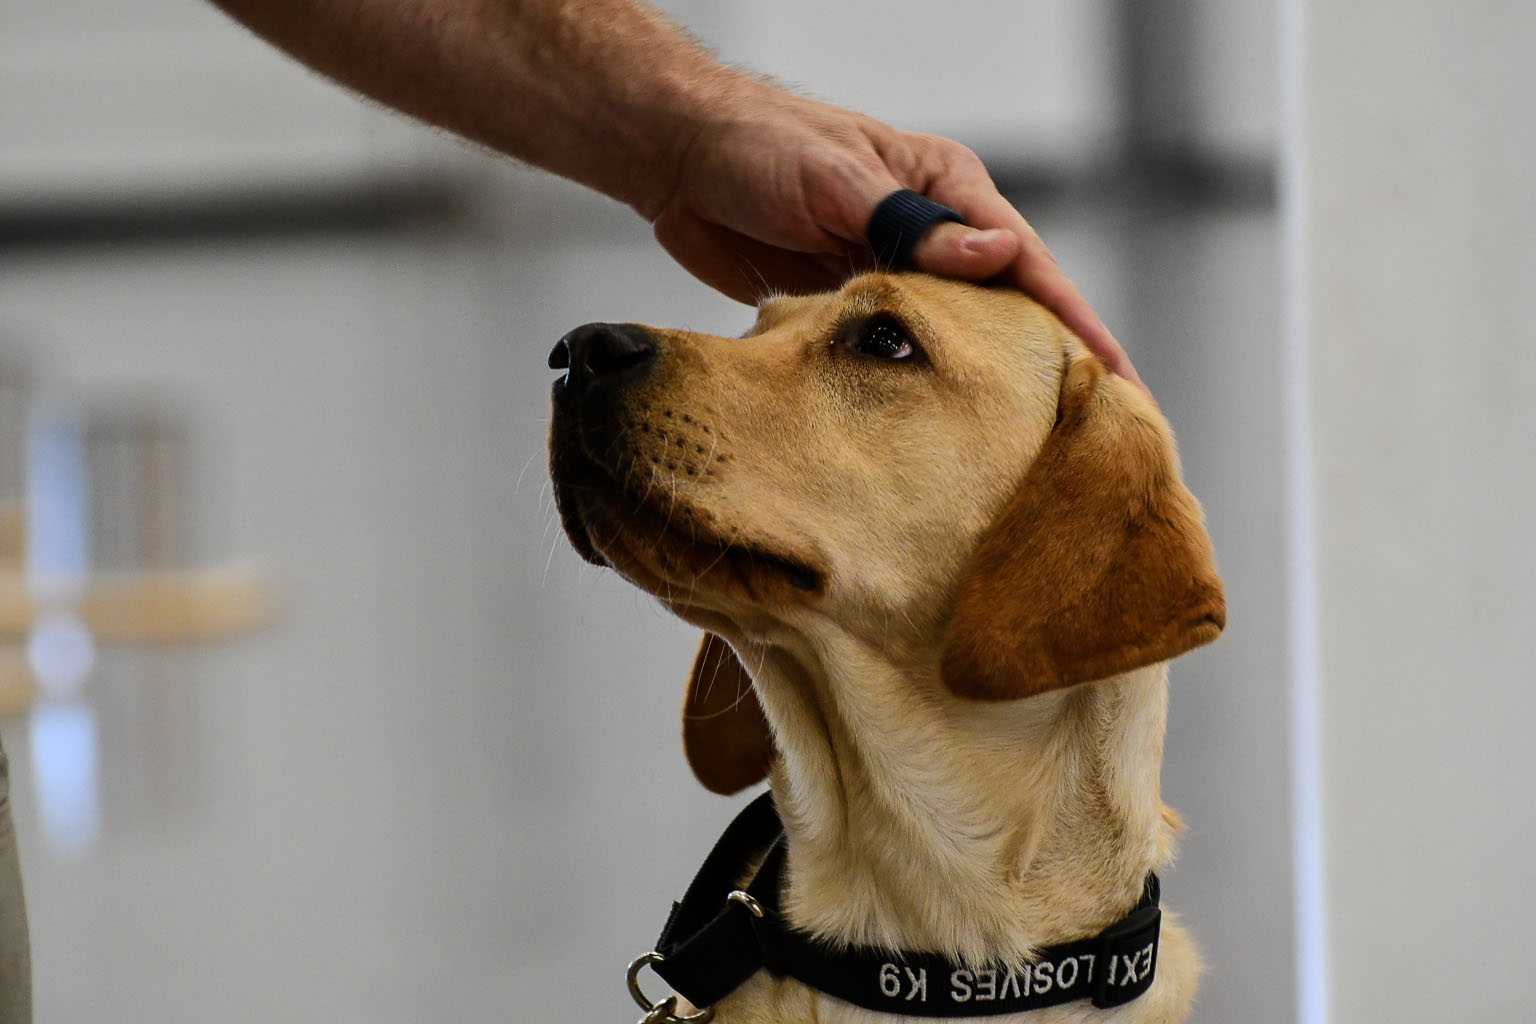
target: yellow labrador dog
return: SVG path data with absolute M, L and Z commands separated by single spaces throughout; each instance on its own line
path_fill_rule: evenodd
M 911 274 L 858 276 L 836 293 L 766 300 L 744 339 L 625 325 L 588 324 L 557 344 L 551 463 L 559 509 L 572 543 L 588 561 L 610 566 L 707 634 L 687 686 L 683 729 L 688 760 L 705 786 L 726 794 L 768 778 L 788 838 L 783 910 L 791 925 L 837 944 L 937 952 L 964 963 L 1028 963 L 1037 949 L 1099 933 L 1135 905 L 1148 874 L 1170 862 L 1180 819 L 1159 798 L 1169 659 L 1218 636 L 1225 602 L 1199 505 L 1184 486 L 1169 426 L 1147 394 L 1103 369 L 1054 317 L 1022 294 Z M 1201 966 L 1188 933 L 1165 915 L 1154 983 L 1142 997 L 1109 1011 L 1082 1001 L 995 1020 L 1177 1022 L 1188 1016 Z M 850 1024 L 903 1019 L 861 1009 L 764 970 L 716 1006 L 716 1024 Z

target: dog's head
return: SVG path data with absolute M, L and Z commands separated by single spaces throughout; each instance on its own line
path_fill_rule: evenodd
M 1225 623 L 1223 594 L 1198 504 L 1183 485 L 1170 430 L 1150 398 L 1104 370 L 1049 312 L 1017 292 L 911 275 L 860 276 L 835 293 L 768 300 L 745 338 L 731 339 L 630 325 L 589 324 L 566 335 L 551 354 L 551 366 L 567 371 L 555 385 L 550 467 L 564 528 L 582 557 L 613 568 L 709 633 L 694 665 L 685 712 L 685 739 L 693 769 L 710 789 L 727 793 L 761 780 L 774 753 L 771 737 L 744 670 L 724 641 L 777 644 L 827 622 L 879 649 L 939 661 L 945 699 L 1013 700 L 1161 662 L 1215 638 Z

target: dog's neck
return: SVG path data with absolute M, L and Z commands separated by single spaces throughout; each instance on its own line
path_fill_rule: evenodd
M 791 653 L 787 648 L 759 649 L 758 689 L 782 749 L 771 780 L 790 844 L 786 911 L 793 925 L 835 941 L 905 950 L 941 952 L 972 963 L 1019 960 L 1041 946 L 1092 935 L 1125 914 L 1138 898 L 1146 874 L 1169 860 L 1175 823 L 1160 801 L 1158 786 L 1167 703 L 1166 666 L 1154 666 L 1105 681 L 1005 704 L 956 701 L 939 687 L 936 658 L 897 663 L 888 656 L 844 637 Z

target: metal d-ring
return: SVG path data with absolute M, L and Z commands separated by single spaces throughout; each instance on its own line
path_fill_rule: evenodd
M 758 900 L 744 890 L 734 890 L 727 895 L 727 903 L 735 903 L 743 906 L 756 918 L 763 919 L 765 912 Z
M 709 1024 L 715 1014 L 713 1008 L 706 1008 L 689 1015 L 678 1015 L 673 1012 L 677 1004 L 677 997 L 669 995 L 658 1003 L 651 1002 L 639 985 L 639 973 L 647 966 L 663 962 L 666 958 L 658 952 L 652 951 L 644 954 L 633 961 L 627 969 L 626 980 L 629 992 L 637 1004 L 646 1014 L 638 1024 Z

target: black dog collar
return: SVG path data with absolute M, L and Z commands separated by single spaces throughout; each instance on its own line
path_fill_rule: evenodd
M 866 229 L 866 237 L 879 266 L 899 270 L 912 269 L 912 252 L 926 233 L 939 223 L 949 222 L 964 223 L 963 218 L 954 210 L 908 189 L 902 189 L 888 195 L 875 207 Z
M 782 824 L 767 792 L 748 805 L 722 834 L 681 901 L 675 904 L 654 950 L 630 965 L 629 988 L 652 1022 L 708 1021 L 709 1009 L 688 1018 L 673 1015 L 674 998 L 653 1004 L 638 989 L 637 974 L 647 965 L 696 1006 L 709 1008 L 760 970 L 791 977 L 830 996 L 873 1011 L 917 1017 L 966 1017 L 1023 1012 L 1089 998 L 1099 1009 L 1123 1005 L 1144 993 L 1152 983 L 1157 963 L 1160 923 L 1159 882 L 1149 874 L 1142 897 L 1127 916 L 1097 936 L 1042 949 L 1032 964 L 975 969 L 933 953 L 893 953 L 871 948 L 831 946 L 793 928 L 780 914 L 780 893 L 786 846 Z M 762 866 L 745 890 L 737 887 L 751 861 L 767 850 Z

